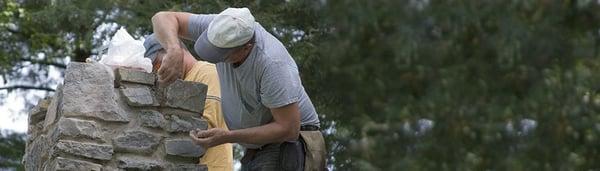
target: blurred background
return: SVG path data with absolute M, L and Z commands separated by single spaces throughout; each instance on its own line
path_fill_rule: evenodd
M 22 170 L 20 162 L 24 150 L 27 127 L 27 113 L 41 98 L 52 95 L 58 83 L 62 81 L 64 69 L 69 62 L 83 61 L 88 57 L 95 57 L 118 28 L 124 27 L 138 40 L 152 32 L 150 17 L 158 11 L 185 11 L 195 13 L 217 13 L 228 7 L 249 7 L 258 21 L 285 44 L 299 66 L 303 83 L 320 115 L 329 151 L 329 168 L 335 170 L 600 170 L 600 27 L 600 1 L 580 0 L 355 0 L 334 1 L 330 0 L 303 1 L 299 0 L 179 0 L 171 1 L 149 0 L 0 0 L 0 130 L 0 170 Z

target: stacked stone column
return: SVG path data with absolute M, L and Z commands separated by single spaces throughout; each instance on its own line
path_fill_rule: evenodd
M 24 161 L 27 170 L 206 170 L 206 166 L 198 164 L 198 160 L 204 153 L 204 148 L 193 144 L 187 133 L 194 129 L 207 129 L 207 123 L 201 117 L 204 106 L 207 88 L 204 84 L 179 80 L 164 88 L 159 88 L 156 83 L 156 75 L 149 73 L 121 68 L 115 69 L 96 63 L 74 63 L 69 64 L 65 72 L 64 84 L 60 86 L 52 98 L 42 99 L 29 115 L 29 133 Z

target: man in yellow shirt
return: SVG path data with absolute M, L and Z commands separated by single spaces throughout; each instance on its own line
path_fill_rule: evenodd
M 203 115 L 202 117 L 208 122 L 208 128 L 217 128 L 228 129 L 223 116 L 221 108 L 221 95 L 218 75 L 216 69 L 215 64 L 197 60 L 186 50 L 184 50 L 184 80 L 199 82 L 208 85 L 208 88 Z M 233 152 L 231 143 L 227 143 L 213 147 L 208 148 L 200 160 L 200 164 L 206 164 L 209 171 L 231 171 L 233 166 Z M 144 44 L 146 51 L 144 56 L 151 59 L 153 64 L 153 72 L 157 72 L 160 67 L 165 51 L 160 44 L 152 34 L 145 39 Z

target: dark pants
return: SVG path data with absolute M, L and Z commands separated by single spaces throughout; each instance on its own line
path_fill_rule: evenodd
M 298 140 L 300 141 L 268 144 L 258 149 L 247 149 L 245 154 L 241 161 L 242 165 L 242 171 L 253 171 L 257 170 L 262 171 L 281 170 L 290 171 L 300 171 L 304 170 L 304 163 L 305 155 L 304 144 L 302 140 Z
M 258 149 L 247 149 L 245 154 L 241 161 L 242 165 L 242 171 L 250 171 L 261 170 L 259 171 L 268 170 L 266 171 L 274 170 L 281 171 L 279 170 L 292 171 L 303 171 L 305 164 L 305 154 L 306 156 L 305 145 L 306 145 L 303 139 L 299 137 L 298 141 L 278 143 L 273 143 L 265 145 Z M 318 131 L 319 127 L 315 126 L 306 125 L 301 127 L 301 131 Z

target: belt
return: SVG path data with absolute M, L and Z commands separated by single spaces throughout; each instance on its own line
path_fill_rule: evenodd
M 300 129 L 300 131 L 319 131 L 319 127 L 314 125 L 302 125 Z M 256 149 L 246 149 L 249 150 L 259 150 L 268 145 L 272 144 L 274 143 L 268 143 L 270 144 L 266 144 Z
M 268 143 L 270 144 L 266 144 L 256 149 L 246 149 L 245 155 L 244 155 L 240 161 L 243 163 L 246 163 L 254 159 L 254 155 L 259 151 L 263 150 L 266 146 L 276 144 L 282 144 L 280 143 Z M 312 125 L 301 125 L 300 130 L 301 131 L 319 131 L 320 128 L 318 126 Z M 300 138 L 299 137 L 299 141 L 302 141 L 304 140 L 300 140 Z M 301 142 L 303 143 L 305 142 Z
M 319 127 L 314 125 L 303 125 L 300 127 L 300 131 L 318 131 L 319 129 Z

